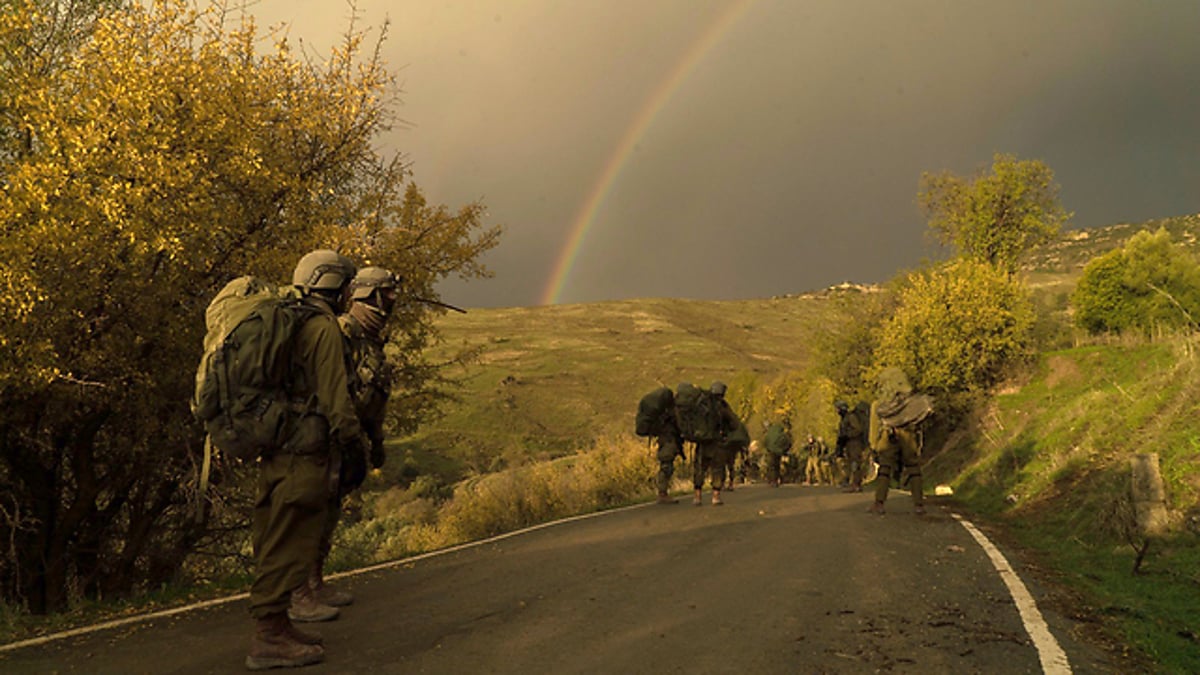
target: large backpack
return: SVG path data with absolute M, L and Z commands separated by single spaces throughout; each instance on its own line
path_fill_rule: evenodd
M 660 387 L 642 397 L 639 403 L 635 423 L 635 433 L 639 436 L 658 436 L 670 432 L 670 425 L 674 411 L 674 395 L 670 388 Z
M 301 404 L 293 403 L 290 396 L 293 339 L 304 322 L 317 312 L 295 296 L 255 277 L 243 276 L 228 283 L 210 303 L 206 311 L 206 332 L 203 354 L 197 372 L 191 408 L 194 415 L 204 425 L 212 444 L 228 455 L 247 460 L 270 454 L 283 447 L 294 430 L 296 420 L 303 412 Z
M 899 368 L 891 367 L 881 372 L 878 379 L 879 385 L 879 398 L 876 405 L 876 413 L 885 425 L 892 428 L 914 427 L 934 413 L 934 399 L 926 394 L 914 393 L 906 375 Z
M 709 442 L 719 440 L 721 433 L 721 421 L 720 410 L 713 395 L 690 384 L 680 384 L 675 394 L 675 403 L 678 426 L 681 434 L 685 440 L 693 442 Z

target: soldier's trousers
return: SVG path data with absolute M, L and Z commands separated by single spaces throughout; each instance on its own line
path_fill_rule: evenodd
M 280 454 L 260 462 L 252 524 L 252 541 L 256 570 L 250 593 L 250 613 L 256 619 L 288 609 L 292 591 L 306 582 L 317 558 L 320 541 L 326 521 L 329 498 L 329 458 L 325 455 L 302 455 Z
M 767 482 L 774 483 L 781 479 L 781 464 L 782 456 L 771 453 L 767 453 L 766 458 L 766 464 Z
M 656 486 L 660 494 L 664 494 L 669 491 L 672 477 L 674 472 L 674 460 L 681 450 L 672 437 L 658 437 L 657 443 L 656 460 L 660 463 L 656 478 Z
M 706 475 L 709 477 L 712 488 L 717 490 L 721 489 L 725 465 L 723 451 L 717 443 L 706 443 L 702 442 L 696 444 L 695 457 L 693 468 L 693 487 L 697 490 L 702 489 Z
M 886 500 L 892 476 L 900 477 L 902 486 L 906 484 L 911 492 L 914 506 L 923 506 L 923 481 L 920 464 L 921 454 L 921 439 L 914 431 L 903 429 L 895 429 L 884 441 L 878 452 L 879 471 L 874 484 L 875 500 L 882 503 Z
M 820 481 L 819 470 L 819 459 L 814 456 L 810 456 L 807 460 L 804 480 L 811 484 L 815 484 Z

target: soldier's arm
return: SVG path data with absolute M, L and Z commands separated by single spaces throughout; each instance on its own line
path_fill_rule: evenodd
M 342 334 L 334 317 L 325 315 L 319 315 L 307 321 L 302 329 L 305 338 L 300 342 L 305 348 L 302 357 L 316 400 L 316 408 L 328 421 L 331 440 L 339 447 L 344 447 L 358 440 L 362 431 L 350 392 Z

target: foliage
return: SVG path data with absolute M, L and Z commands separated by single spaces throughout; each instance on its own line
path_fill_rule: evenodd
M 1006 367 L 1027 354 L 1034 317 L 1029 295 L 1018 279 L 987 264 L 961 257 L 935 270 L 910 275 L 907 286 L 899 291 L 898 306 L 893 316 L 881 325 L 876 367 L 896 366 L 905 371 L 918 389 L 945 394 L 953 394 L 985 391 L 1001 379 Z
M 929 224 L 943 242 L 954 245 L 960 254 L 988 263 L 1013 273 L 1023 257 L 1036 245 L 1050 241 L 1071 216 L 1060 204 L 1052 170 L 1039 160 L 1018 160 L 1015 156 L 997 153 L 994 157 L 990 173 L 965 178 L 946 172 L 934 174 L 926 172 L 921 176 L 918 202 L 929 217 Z
M 481 230 L 482 207 L 473 204 L 454 214 L 425 204 L 398 157 L 380 157 L 372 142 L 391 126 L 394 80 L 354 24 L 324 62 L 296 57 L 286 39 L 270 35 L 266 54 L 253 20 L 218 4 L 196 9 L 183 0 L 161 0 L 99 13 L 77 40 L 48 41 L 61 50 L 51 61 L 39 50 L 13 49 L 56 31 L 40 0 L 22 0 L 0 19 L 1 82 L 22 82 L 0 102 L 0 129 L 9 129 L 0 158 L 0 250 L 10 263 L 0 273 L 0 429 L 0 536 L 15 545 L 0 558 L 0 594 L 37 612 L 61 609 L 74 597 L 109 595 L 171 579 L 190 550 L 211 550 L 245 520 L 239 509 L 217 509 L 207 523 L 191 517 L 200 434 L 187 409 L 207 300 L 230 278 L 247 273 L 288 280 L 294 260 L 311 248 L 330 246 L 405 274 L 412 289 L 433 298 L 432 283 L 448 274 L 480 275 L 476 257 L 496 243 L 497 230 Z M 434 402 L 441 387 L 436 369 L 416 352 L 437 337 L 430 317 L 416 306 L 405 307 L 393 345 L 406 365 L 405 385 Z M 93 3 L 51 3 L 58 7 L 91 7 Z
M 1173 243 L 1167 230 L 1161 228 L 1153 233 L 1142 231 L 1132 236 L 1124 246 L 1097 257 L 1088 263 L 1071 298 L 1077 324 L 1091 333 L 1135 331 L 1148 336 L 1158 329 L 1197 328 L 1200 315 L 1200 265 L 1192 254 L 1179 245 Z

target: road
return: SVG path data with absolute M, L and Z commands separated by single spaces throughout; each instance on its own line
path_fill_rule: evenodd
M 873 673 L 1041 673 L 1043 660 L 1009 590 L 983 548 L 944 506 L 918 518 L 902 495 L 893 495 L 886 517 L 865 513 L 870 496 L 788 485 L 776 490 L 756 484 L 728 493 L 725 506 L 645 505 L 563 523 L 338 581 L 358 598 L 337 621 L 318 626 L 327 646 L 326 662 L 295 673 Z M 243 600 L 205 609 L 0 653 L 0 673 L 240 673 L 251 630 Z M 1076 638 L 1079 625 L 1039 601 L 1038 608 L 1070 667 L 1051 672 L 1118 673 L 1101 650 Z M 1045 592 L 1013 562 L 1035 601 Z

